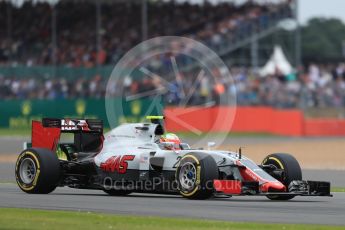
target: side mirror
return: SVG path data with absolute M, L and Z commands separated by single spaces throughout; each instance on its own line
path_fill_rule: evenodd
M 184 150 L 191 149 L 189 145 L 186 143 L 181 143 L 180 145 L 182 150 Z
M 210 149 L 216 145 L 216 143 L 214 142 L 209 142 L 207 143 L 208 149 L 208 150 L 212 150 Z

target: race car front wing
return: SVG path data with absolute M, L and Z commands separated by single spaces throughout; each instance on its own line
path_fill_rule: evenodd
M 318 181 L 302 181 L 304 180 L 298 181 L 292 181 L 288 187 L 288 191 L 272 191 L 264 192 L 260 191 L 260 186 L 258 182 L 249 182 L 234 180 L 214 180 L 214 187 L 217 193 L 229 195 L 251 195 L 268 196 L 273 195 L 288 196 L 292 195 L 299 196 L 326 196 L 330 197 L 334 196 L 330 192 L 330 182 Z

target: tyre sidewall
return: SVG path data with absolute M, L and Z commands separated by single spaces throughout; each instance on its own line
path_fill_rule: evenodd
M 23 151 L 19 156 L 16 163 L 15 170 L 16 180 L 18 185 L 24 192 L 31 193 L 49 193 L 54 190 L 57 186 L 60 178 L 60 164 L 56 154 L 49 150 L 40 148 L 32 148 Z M 21 179 L 19 169 L 20 171 L 20 165 L 24 159 L 31 158 L 35 165 L 36 169 L 36 173 L 33 181 L 29 184 L 24 183 Z
M 37 157 L 36 154 L 33 153 L 33 151 L 28 150 L 24 150 L 19 156 L 16 163 L 15 170 L 16 173 L 15 174 L 17 183 L 20 188 L 24 191 L 30 193 L 28 192 L 34 191 L 36 186 L 37 186 L 40 175 L 41 168 L 40 167 L 40 162 Z M 28 158 L 30 158 L 34 162 L 36 169 L 36 173 L 34 178 L 32 182 L 28 184 L 24 183 L 21 178 L 20 173 L 20 166 L 23 161 Z
M 218 168 L 213 158 L 207 154 L 197 153 L 190 153 L 183 156 L 176 171 L 176 175 L 175 175 L 180 193 L 184 197 L 192 199 L 205 199 L 209 197 L 213 194 L 214 190 L 213 185 L 213 180 L 218 178 Z M 180 179 L 179 176 L 181 168 L 187 161 L 193 164 L 196 170 L 196 181 L 193 188 L 189 190 L 185 190 L 180 183 Z
M 201 173 L 201 167 L 199 159 L 198 160 L 196 156 L 189 154 L 188 154 L 181 159 L 180 164 L 176 172 L 176 177 L 178 181 L 179 190 L 182 196 L 183 195 L 185 197 L 191 197 L 196 194 L 200 187 L 201 179 L 200 181 Z M 190 189 L 189 191 L 184 189 L 180 183 L 179 179 L 180 181 L 179 175 L 182 167 L 186 162 L 192 163 L 194 166 L 196 170 L 196 181 L 194 185 L 194 188 Z

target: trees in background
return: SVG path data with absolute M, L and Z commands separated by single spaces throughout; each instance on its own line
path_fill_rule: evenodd
M 341 20 L 333 18 L 328 19 L 322 18 L 314 18 L 309 20 L 307 24 L 301 28 L 302 30 L 302 58 L 304 63 L 315 62 L 323 63 L 336 62 L 344 60 L 344 56 L 345 36 L 345 24 Z

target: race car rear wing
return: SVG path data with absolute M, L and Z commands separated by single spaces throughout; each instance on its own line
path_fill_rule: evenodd
M 44 118 L 43 117 L 42 122 L 43 127 L 48 128 L 60 128 L 61 132 L 72 132 L 72 133 L 77 131 L 88 132 L 94 132 L 103 133 L 103 122 L 102 120 L 94 119 L 64 119 L 48 118 Z
M 65 119 L 47 118 L 43 118 L 42 122 L 38 121 L 32 121 L 32 127 L 31 146 L 38 148 L 46 148 L 55 151 L 60 138 L 60 133 L 74 133 L 78 134 L 79 138 L 75 138 L 79 143 L 83 133 L 97 134 L 95 135 L 99 136 L 103 136 L 103 124 L 102 120 L 92 119 Z

